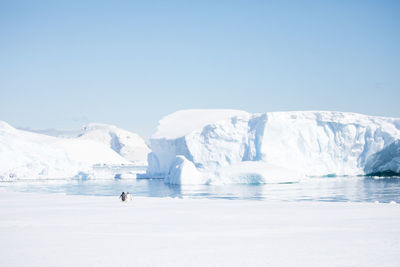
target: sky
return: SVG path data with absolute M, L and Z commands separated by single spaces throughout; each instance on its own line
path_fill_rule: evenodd
M 35 129 L 77 129 L 91 121 L 113 124 L 148 138 L 155 130 L 159 119 L 174 111 L 191 108 L 228 108 L 257 112 L 303 110 L 335 110 L 385 116 L 400 117 L 400 1 L 355 1 L 349 0 L 323 1 L 204 1 L 36 1 L 0 0 L 0 119 L 14 126 Z

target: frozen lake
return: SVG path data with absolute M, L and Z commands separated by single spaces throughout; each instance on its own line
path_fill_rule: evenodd
M 142 179 L 88 180 L 84 181 L 80 180 L 18 180 L 10 182 L 0 181 L 0 188 L 6 188 L 11 191 L 49 193 L 64 193 L 68 195 L 118 196 L 123 191 L 129 191 L 135 196 L 158 197 L 197 198 L 220 199 L 239 199 L 295 201 L 362 202 L 373 202 L 377 201 L 387 203 L 393 201 L 400 203 L 400 178 L 344 177 L 326 177 L 322 178 L 310 178 L 297 183 L 265 184 L 200 185 L 188 185 L 184 186 L 164 184 L 163 180 L 157 179 Z

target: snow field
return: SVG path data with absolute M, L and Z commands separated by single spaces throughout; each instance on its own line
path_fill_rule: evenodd
M 60 194 L 19 193 L 0 191 L 0 266 L 191 266 L 397 266 L 400 260 L 400 231 L 398 227 L 400 220 L 400 204 L 363 203 L 289 202 L 270 202 L 260 201 L 152 198 L 135 198 L 130 203 L 123 203 L 116 197 L 69 196 Z

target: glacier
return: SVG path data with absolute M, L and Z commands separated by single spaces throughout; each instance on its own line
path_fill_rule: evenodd
M 238 110 L 181 110 L 168 115 L 160 120 L 157 130 L 150 139 L 150 147 L 152 151 L 148 156 L 148 166 L 146 177 L 163 177 L 166 183 L 182 184 L 249 183 L 290 182 L 311 176 L 344 176 L 365 175 L 377 173 L 400 173 L 400 118 L 378 117 L 346 112 L 330 111 L 310 111 L 270 112 L 253 114 Z
M 0 120 L 0 180 L 19 179 L 35 179 L 39 178 L 48 179 L 52 179 L 78 177 L 95 177 L 99 175 L 104 178 L 114 177 L 110 171 L 106 172 L 105 166 L 128 166 L 145 164 L 149 150 L 144 141 L 137 135 L 123 130 L 111 125 L 99 124 L 91 124 L 82 128 L 81 132 L 78 137 L 72 138 L 64 138 L 51 136 L 17 129 L 6 123 Z

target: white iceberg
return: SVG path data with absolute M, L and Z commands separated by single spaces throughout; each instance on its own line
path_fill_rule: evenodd
M 22 178 L 27 179 L 46 178 L 69 178 L 77 175 L 86 177 L 94 174 L 93 166 L 101 166 L 108 165 L 115 166 L 128 165 L 132 164 L 130 156 L 126 158 L 119 154 L 106 143 L 103 143 L 97 139 L 84 134 L 78 138 L 60 138 L 16 129 L 4 122 L 0 121 L 0 179 L 11 179 Z M 92 131 L 90 136 L 101 136 L 97 131 L 96 134 Z M 147 155 L 142 155 L 142 162 Z M 139 141 L 139 148 L 143 144 Z M 130 148 L 135 147 L 131 144 Z M 127 147 L 121 145 L 122 148 Z M 134 159 L 141 159 L 138 157 Z
M 370 156 L 367 161 L 365 168 L 365 172 L 371 175 L 387 175 L 400 174 L 400 140 L 396 140 L 388 146 L 376 153 Z
M 174 162 L 172 163 L 171 168 L 167 177 L 165 177 L 165 182 L 171 184 L 196 184 L 201 183 L 203 178 L 202 176 L 198 171 L 192 162 L 188 160 L 183 156 L 177 156 Z
M 260 114 L 251 114 L 243 111 L 227 110 L 182 110 L 167 116 L 160 121 L 157 131 L 150 140 L 152 153 L 148 157 L 147 177 L 170 177 L 177 156 L 183 157 L 192 163 L 200 174 L 197 183 L 224 183 L 241 182 L 245 183 L 278 181 L 283 182 L 292 181 L 307 176 L 346 175 L 365 175 L 374 170 L 385 171 L 389 169 L 395 172 L 399 170 L 399 157 L 393 158 L 384 150 L 390 148 L 392 143 L 398 148 L 398 141 L 400 137 L 400 119 L 371 116 L 353 113 L 322 111 L 274 112 Z M 193 179 L 185 178 L 180 173 L 180 181 L 194 183 Z M 166 178 L 167 184 L 172 179 Z
M 106 145 L 126 159 L 130 161 L 136 165 L 147 165 L 147 155 L 150 151 L 144 140 L 137 134 L 124 130 L 112 125 L 103 124 L 99 123 L 92 123 L 82 127 L 81 131 L 78 136 L 79 139 L 86 140 L 91 140 L 96 141 L 102 143 Z

